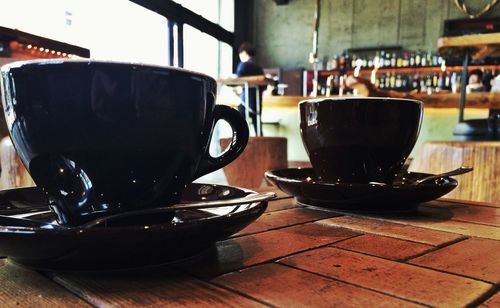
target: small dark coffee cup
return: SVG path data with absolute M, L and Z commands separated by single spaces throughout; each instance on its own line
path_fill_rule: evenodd
M 248 138 L 248 125 L 236 110 L 215 103 L 217 85 L 214 79 L 205 75 L 180 69 L 156 66 L 83 60 L 39 60 L 14 63 L 1 67 L 1 89 L 6 120 L 15 148 L 36 183 L 48 196 L 51 208 L 56 212 L 61 224 L 78 225 L 99 217 L 115 213 L 173 204 L 178 202 L 183 191 L 194 179 L 223 167 L 235 159 L 245 148 Z M 228 150 L 219 157 L 210 156 L 208 149 L 214 125 L 219 120 L 225 120 L 231 125 L 233 132 L 232 142 Z
M 391 183 L 403 166 L 415 144 L 419 134 L 423 113 L 423 102 L 408 99 L 347 97 L 345 98 L 328 98 L 302 101 L 299 105 L 300 113 L 300 129 L 303 142 L 315 172 L 322 180 L 333 183 L 367 183 L 372 182 Z

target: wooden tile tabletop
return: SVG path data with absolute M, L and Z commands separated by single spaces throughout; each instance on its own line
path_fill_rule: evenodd
M 216 243 L 210 250 L 178 263 L 138 270 L 114 272 L 68 273 L 41 272 L 21 267 L 5 259 L 0 259 L 0 306 L 42 307 L 79 306 L 119 307 L 124 306 L 233 306 L 239 307 L 270 306 L 286 307 L 291 306 L 391 307 L 408 306 L 460 307 L 465 306 L 500 307 L 500 206 L 496 204 L 443 199 L 420 205 L 417 211 L 407 213 L 373 214 L 349 213 L 298 205 L 292 198 L 280 193 L 279 198 L 270 202 L 267 211 L 255 222 L 231 237 Z

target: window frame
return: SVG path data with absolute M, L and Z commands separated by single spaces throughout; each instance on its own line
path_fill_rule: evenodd
M 168 52 L 169 50 L 168 61 L 168 65 L 174 65 L 175 55 L 177 53 L 177 66 L 184 67 L 184 48 L 183 25 L 187 24 L 211 36 L 220 41 L 228 44 L 234 48 L 235 37 L 234 33 L 225 29 L 218 24 L 214 23 L 171 0 L 129 0 L 166 18 L 168 22 Z M 177 46 L 175 46 L 174 34 L 177 30 Z

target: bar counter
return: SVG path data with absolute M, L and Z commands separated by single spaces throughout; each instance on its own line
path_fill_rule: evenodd
M 264 136 L 279 136 L 288 138 L 288 159 L 296 161 L 307 161 L 308 157 L 301 140 L 298 119 L 298 103 L 309 97 L 297 96 L 271 96 L 269 92 L 265 92 L 263 98 L 262 116 Z M 422 145 L 428 141 L 445 141 L 454 140 L 453 131 L 458 122 L 460 93 L 435 93 L 430 95 L 426 94 L 416 94 L 411 97 L 424 101 L 424 118 L 418 141 L 412 152 L 411 157 L 418 155 Z M 465 112 L 465 119 L 475 119 L 487 118 L 490 109 L 500 109 L 500 93 L 474 92 L 467 95 L 467 101 Z M 218 103 L 234 106 L 238 104 L 237 97 L 220 95 L 218 99 Z
M 458 108 L 460 95 L 459 93 L 447 93 L 423 94 L 417 93 L 419 94 L 412 94 L 412 98 L 423 101 L 426 108 Z M 500 93 L 482 92 L 474 92 L 467 95 L 467 101 L 466 108 L 493 109 L 500 109 Z M 285 108 L 296 107 L 300 101 L 313 98 L 314 97 L 294 96 L 276 96 L 266 95 L 263 99 L 263 109 L 268 108 Z M 321 96 L 316 98 L 326 98 Z M 339 96 L 330 96 L 334 98 Z
M 95 306 L 104 307 L 137 306 L 284 306 L 314 306 L 407 307 L 430 306 L 460 307 L 465 306 L 498 307 L 500 303 L 499 287 L 500 283 L 500 204 L 471 202 L 443 199 L 422 204 L 413 212 L 377 214 L 350 213 L 304 206 L 296 203 L 293 198 L 278 191 L 279 198 L 270 202 L 266 212 L 254 223 L 230 238 L 216 243 L 213 248 L 183 262 L 157 267 L 118 272 L 58 273 L 31 270 L 19 266 L 6 259 L 0 259 L 0 301 L 3 306 L 36 306 L 40 307 Z

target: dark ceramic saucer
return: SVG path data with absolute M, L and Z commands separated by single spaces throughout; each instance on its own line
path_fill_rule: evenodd
M 180 209 L 170 212 L 140 215 L 132 218 L 127 217 L 89 228 L 59 226 L 53 213 L 49 211 L 47 203 L 39 189 L 34 187 L 0 191 L 0 255 L 8 257 L 18 263 L 31 267 L 54 270 L 110 270 L 148 266 L 171 262 L 191 256 L 208 248 L 216 241 L 227 237 L 241 230 L 261 215 L 267 207 L 266 201 L 207 209 Z M 192 183 L 188 186 L 182 198 L 183 203 L 188 203 L 215 200 L 229 200 L 243 197 L 254 192 L 228 186 Z
M 407 172 L 401 175 L 390 185 L 378 183 L 366 184 L 328 183 L 317 177 L 312 168 L 290 168 L 284 169 L 267 171 L 265 175 L 267 180 L 284 192 L 293 196 L 301 203 L 308 205 L 312 205 L 337 209 L 374 212 L 391 211 L 404 211 L 413 209 L 418 204 L 436 199 L 453 190 L 459 183 L 453 178 L 445 177 L 433 182 L 425 182 L 417 185 L 416 181 L 430 175 L 425 173 Z

